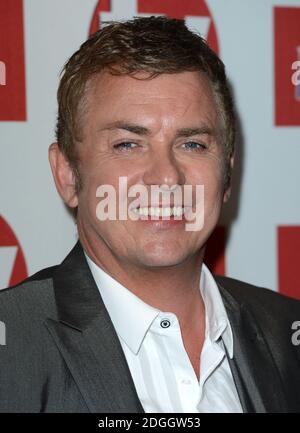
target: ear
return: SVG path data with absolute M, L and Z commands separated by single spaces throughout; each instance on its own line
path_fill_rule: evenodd
M 223 199 L 223 203 L 225 203 L 229 200 L 231 193 L 231 177 L 230 175 L 230 180 L 229 184 L 226 189 L 224 193 Z M 230 159 L 229 169 L 230 173 L 232 172 L 234 165 L 234 154 Z
M 61 151 L 57 143 L 52 143 L 49 147 L 49 153 L 48 151 L 49 160 L 53 176 L 57 190 L 59 194 L 63 200 L 69 207 L 73 208 L 77 207 L 78 203 L 78 199 L 75 186 L 75 176 L 72 168 L 67 160 Z

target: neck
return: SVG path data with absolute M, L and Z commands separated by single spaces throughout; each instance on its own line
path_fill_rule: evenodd
M 114 255 L 106 246 L 91 242 L 85 235 L 85 233 L 79 230 L 79 237 L 82 245 L 90 259 L 125 287 L 147 304 L 162 311 L 174 313 L 177 317 L 182 328 L 188 331 L 195 323 L 203 320 L 205 314 L 204 305 L 199 288 L 201 270 L 204 251 L 201 251 L 196 255 L 177 265 L 165 267 L 157 267 L 153 268 L 136 266 L 127 261 L 123 261 Z

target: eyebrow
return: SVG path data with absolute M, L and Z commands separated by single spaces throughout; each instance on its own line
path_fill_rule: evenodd
M 148 136 L 151 135 L 151 131 L 147 128 L 143 126 L 137 124 L 121 121 L 117 121 L 110 123 L 103 128 L 101 128 L 101 131 L 106 130 L 122 129 L 132 133 L 144 136 Z M 203 124 L 203 125 L 192 127 L 181 128 L 176 131 L 176 137 L 188 137 L 196 135 L 214 135 L 215 133 L 213 129 L 207 125 Z
M 214 130 L 206 125 L 201 125 L 203 126 L 196 127 L 182 128 L 177 131 L 176 136 L 179 137 L 188 137 L 196 135 L 205 135 L 203 134 L 210 135 L 214 135 Z
M 140 125 L 122 121 L 116 121 L 110 123 L 103 128 L 102 127 L 101 131 L 106 130 L 122 129 L 136 134 L 143 135 L 150 135 L 150 130 L 147 128 Z

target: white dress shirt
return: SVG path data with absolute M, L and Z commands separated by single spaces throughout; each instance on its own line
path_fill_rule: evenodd
M 216 282 L 207 268 L 203 263 L 200 280 L 200 289 L 205 307 L 205 339 L 201 354 L 200 371 L 200 380 L 198 380 L 183 344 L 179 322 L 174 313 L 161 311 L 147 304 L 100 268 L 86 255 L 87 261 L 121 343 L 135 386 L 140 401 L 146 413 L 188 413 L 221 412 L 243 412 L 225 352 L 224 344 L 230 357 L 233 357 L 233 339 L 231 327 Z

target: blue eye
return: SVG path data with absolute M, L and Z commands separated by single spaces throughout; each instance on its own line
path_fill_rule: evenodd
M 192 141 L 190 141 L 185 143 L 184 142 L 184 146 L 191 150 L 202 150 L 206 148 L 206 146 L 204 144 Z
M 124 150 L 128 150 L 132 149 L 132 145 L 131 147 L 132 144 L 134 148 L 136 145 L 135 143 L 131 142 L 120 142 L 122 143 L 115 144 L 113 147 L 117 149 Z

